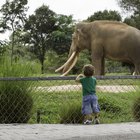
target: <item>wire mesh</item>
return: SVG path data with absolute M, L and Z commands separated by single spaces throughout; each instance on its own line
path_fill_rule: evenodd
M 20 78 L 13 77 L 7 78 L 0 78 L 0 123 L 47 123 L 51 124 L 62 123 L 75 123 L 81 124 L 83 121 L 83 117 L 85 117 L 81 114 L 82 94 L 82 88 L 80 84 L 75 82 L 75 77 L 26 77 Z M 97 83 L 96 94 L 97 94 L 101 111 L 100 112 L 100 123 L 113 123 L 128 122 L 139 121 L 140 115 L 139 111 L 140 105 L 140 97 L 139 93 L 140 89 L 140 76 L 97 76 Z

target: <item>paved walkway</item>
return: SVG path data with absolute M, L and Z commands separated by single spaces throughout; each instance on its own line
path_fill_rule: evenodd
M 71 125 L 51 124 L 4 124 L 6 125 L 0 124 L 0 140 L 140 140 L 140 123 L 121 123 L 119 124 L 110 124 L 90 125 Z

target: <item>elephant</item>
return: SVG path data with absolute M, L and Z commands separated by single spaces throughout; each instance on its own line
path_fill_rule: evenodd
M 72 41 L 71 46 L 70 48 L 67 62 L 55 71 L 56 72 L 62 71 L 62 76 L 66 76 L 74 66 L 76 64 L 77 60 L 79 54 L 82 50 L 87 49 L 91 52 L 91 56 L 92 64 L 95 68 L 95 75 L 105 75 L 105 58 L 107 58 L 116 61 L 124 62 L 130 64 L 134 65 L 134 71 L 135 75 L 139 75 L 140 73 L 140 31 L 137 29 L 124 23 L 116 21 L 100 20 L 95 20 L 97 21 L 89 22 L 80 22 L 75 25 L 75 29 L 73 34 L 72 37 Z

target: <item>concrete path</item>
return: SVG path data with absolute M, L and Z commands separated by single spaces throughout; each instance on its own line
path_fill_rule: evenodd
M 140 140 L 140 123 L 121 123 L 119 124 L 110 124 L 90 125 L 70 125 L 52 124 L 0 124 L 0 140 Z

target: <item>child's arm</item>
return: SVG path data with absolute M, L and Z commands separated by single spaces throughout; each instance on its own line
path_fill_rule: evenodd
M 76 78 L 75 82 L 76 80 L 76 82 L 80 82 L 80 78 L 84 77 L 84 75 L 83 74 L 79 74 Z

